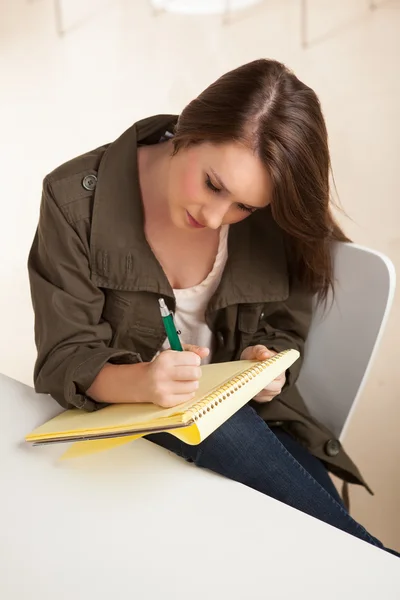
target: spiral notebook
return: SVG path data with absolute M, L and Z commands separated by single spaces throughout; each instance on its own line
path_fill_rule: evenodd
M 28 434 L 25 439 L 35 445 L 44 445 L 65 442 L 77 442 L 67 452 L 65 457 L 71 457 L 103 450 L 151 433 L 169 432 L 188 444 L 195 445 L 201 442 L 270 383 L 292 365 L 299 357 L 298 350 L 286 350 L 265 361 L 253 361 L 245 360 L 223 363 L 203 365 L 199 388 L 193 400 L 168 409 L 158 407 L 152 404 L 113 404 L 93 413 L 75 409 L 65 411 Z

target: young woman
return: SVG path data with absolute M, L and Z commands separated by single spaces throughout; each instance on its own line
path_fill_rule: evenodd
M 152 402 L 164 407 L 178 405 L 193 396 L 198 386 L 201 362 L 265 358 L 286 348 L 302 350 L 309 328 L 313 295 L 324 301 L 333 283 L 331 244 L 347 239 L 333 219 L 330 209 L 329 176 L 330 164 L 326 130 L 317 95 L 284 66 L 273 60 L 258 60 L 223 75 L 185 108 L 179 117 L 161 115 L 138 122 L 113 143 L 73 159 L 45 177 L 39 224 L 29 259 L 29 271 L 35 316 L 38 356 L 34 374 L 36 391 L 49 393 L 63 406 L 93 411 L 109 403 Z M 295 387 L 300 360 L 197 447 L 188 446 L 167 433 L 148 437 L 190 461 L 263 492 L 379 547 L 383 545 L 350 517 L 328 475 L 328 469 L 348 482 L 366 485 L 354 464 L 331 433 L 310 417 Z M 169 351 L 157 303 L 160 295 L 174 312 L 186 346 L 186 352 Z

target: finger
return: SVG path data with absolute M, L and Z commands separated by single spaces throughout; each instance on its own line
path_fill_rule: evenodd
M 202 374 L 201 368 L 196 366 L 178 366 L 174 368 L 173 377 L 174 381 L 197 381 L 201 378 Z
M 172 395 L 185 395 L 196 392 L 199 386 L 199 381 L 178 381 L 173 383 L 170 388 Z
M 246 348 L 245 349 L 242 353 L 241 355 L 241 359 L 248 360 L 255 360 L 257 359 L 257 355 L 263 355 L 266 351 L 267 353 L 267 348 L 264 346 L 259 345 L 257 346 L 250 346 Z
M 256 346 L 251 346 L 245 349 L 242 354 L 241 358 L 248 360 L 265 360 L 277 354 L 273 351 L 269 350 L 266 346 L 262 345 L 254 345 Z
M 195 396 L 195 392 L 191 392 L 193 393 L 181 394 L 176 395 L 172 394 L 168 395 L 162 398 L 157 404 L 163 408 L 170 408 L 184 403 L 193 400 Z
M 265 346 L 261 345 L 257 345 L 254 347 L 257 360 L 265 360 L 269 358 L 272 358 L 276 353 L 276 352 L 269 349 Z
M 203 347 L 198 346 L 190 344 L 183 344 L 183 346 L 184 350 L 188 352 L 192 352 L 196 354 L 201 358 L 204 358 L 209 355 L 210 351 L 209 348 Z
M 272 393 L 276 394 L 280 393 L 282 389 L 282 385 L 281 382 L 275 380 L 275 381 L 272 382 L 262 390 L 268 393 Z
M 279 386 L 280 390 L 283 386 L 286 380 L 286 376 L 285 373 L 283 373 L 276 378 L 269 384 L 267 385 L 265 389 L 277 389 Z
M 271 386 L 269 385 L 273 385 L 278 384 L 281 388 L 284 385 L 286 378 L 284 373 L 273 380 L 267 387 Z
M 172 358 L 174 366 L 200 366 L 201 362 L 201 358 L 198 354 L 191 351 L 186 351 L 182 352 L 176 351 L 170 351 L 163 352 L 160 356 L 164 354 L 168 354 L 170 359 Z
M 275 398 L 276 394 L 270 394 L 263 391 L 254 398 L 254 401 L 260 403 L 265 403 L 269 402 Z

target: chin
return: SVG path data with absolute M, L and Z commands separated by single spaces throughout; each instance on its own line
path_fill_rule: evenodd
M 172 224 L 177 228 L 182 229 L 187 229 L 188 227 L 185 210 L 171 210 L 170 212 L 170 216 Z

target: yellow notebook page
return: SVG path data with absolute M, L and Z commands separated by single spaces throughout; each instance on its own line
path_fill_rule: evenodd
M 181 410 L 185 405 L 187 413 L 185 417 L 189 420 L 195 417 L 195 423 L 186 427 L 169 432 L 188 444 L 198 444 L 243 406 L 253 397 L 289 367 L 299 356 L 299 352 L 292 350 L 260 372 L 256 377 L 247 379 L 245 384 L 241 387 L 235 386 L 230 386 L 230 393 L 228 399 L 223 391 L 218 397 L 223 401 L 216 403 L 212 399 L 204 402 L 203 411 L 199 410 L 199 401 L 196 401 L 196 412 L 192 411 L 193 401 L 180 406 Z M 62 457 L 64 459 L 87 455 L 110 449 L 128 443 L 141 436 L 141 434 L 119 438 L 78 442 L 72 445 Z M 221 383 L 221 374 L 227 375 L 228 371 L 227 366 L 232 366 L 232 362 L 216 365 L 209 365 L 205 368 L 206 376 L 202 378 L 202 387 L 207 385 L 208 393 L 201 393 L 201 398 L 209 398 L 213 390 L 223 387 Z M 240 375 L 248 368 L 258 366 L 254 361 L 241 361 L 241 367 L 222 380 L 226 383 L 230 382 L 236 375 Z M 210 385 L 214 380 L 213 370 L 207 367 L 218 367 L 219 381 L 217 386 Z
M 244 374 L 242 369 L 237 377 L 231 377 L 228 384 L 220 389 L 218 394 L 212 394 L 208 400 L 196 407 L 196 411 L 190 411 L 195 420 L 194 427 L 198 429 L 200 440 L 203 440 L 268 385 L 295 362 L 299 356 L 299 351 L 291 350 L 278 357 L 262 362 L 251 362 Z M 184 440 L 185 432 L 192 428 L 186 428 L 179 432 L 170 432 L 192 445 L 197 443 L 193 432 L 188 432 L 188 438 Z M 270 363 L 265 369 L 265 363 Z
M 255 365 L 254 361 L 237 361 L 203 366 L 199 387 L 194 398 L 187 402 L 169 409 L 158 407 L 152 404 L 114 404 L 98 411 L 88 412 L 77 409 L 67 410 L 36 429 L 24 438 L 28 441 L 37 441 L 50 439 L 56 437 L 74 437 L 78 435 L 88 435 L 110 433 L 115 433 L 132 429 L 132 433 L 137 429 L 161 426 L 170 426 L 187 422 L 190 418 L 190 414 L 186 414 L 187 409 L 200 401 L 214 390 L 250 366 Z

